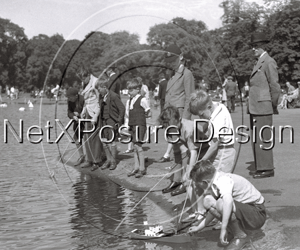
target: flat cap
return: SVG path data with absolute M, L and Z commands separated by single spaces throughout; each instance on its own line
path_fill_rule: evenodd
M 70 97 L 75 96 L 77 95 L 79 91 L 78 90 L 78 89 L 72 87 L 68 88 L 68 89 L 66 93 L 66 96 Z

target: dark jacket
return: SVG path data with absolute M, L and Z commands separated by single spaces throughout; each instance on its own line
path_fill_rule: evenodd
M 225 89 L 227 97 L 235 96 L 236 94 L 237 92 L 238 94 L 238 87 L 237 83 L 232 81 L 233 80 L 228 80 L 228 82 L 226 84 Z
M 108 93 L 106 101 L 106 103 L 108 106 L 110 117 L 113 120 L 120 125 L 123 124 L 124 120 L 125 111 L 125 107 L 121 100 L 120 99 L 119 95 L 114 92 L 110 90 Z M 99 105 L 101 109 L 101 113 L 102 112 L 103 97 L 100 96 L 99 99 Z M 102 115 L 103 114 L 100 114 L 99 117 L 101 120 Z
M 82 95 L 78 95 L 77 101 L 73 102 L 68 101 L 68 117 L 71 119 L 73 119 L 74 115 L 74 112 L 78 112 L 80 115 L 84 106 L 84 97 Z
M 191 71 L 185 67 L 181 65 L 174 75 L 168 82 L 166 90 L 165 103 L 165 108 L 172 105 L 178 108 L 182 108 L 184 109 L 183 113 L 182 118 L 189 119 L 191 119 L 191 113 L 189 112 L 189 108 L 190 96 L 195 90 L 195 86 L 194 79 L 193 75 Z
M 159 83 L 159 89 L 158 98 L 161 100 L 165 100 L 166 90 L 168 81 L 165 79 L 160 82 Z
M 113 91 L 114 92 L 120 96 L 121 82 L 120 78 L 116 73 L 112 75 L 109 79 L 109 90 Z
M 278 113 L 277 106 L 280 93 L 280 86 L 278 82 L 278 74 L 277 65 L 274 59 L 270 57 L 266 52 L 258 61 L 253 70 L 250 77 L 250 84 L 248 108 L 248 113 L 256 115 L 269 115 Z

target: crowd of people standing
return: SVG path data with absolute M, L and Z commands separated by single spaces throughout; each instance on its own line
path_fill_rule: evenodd
M 246 179 L 233 173 L 235 164 L 235 140 L 230 140 L 230 135 L 234 137 L 234 129 L 230 113 L 235 111 L 235 97 L 237 90 L 237 84 L 231 76 L 227 77 L 222 87 L 226 95 L 227 107 L 221 102 L 213 101 L 204 82 L 200 83 L 200 88 L 196 91 L 193 73 L 187 68 L 185 55 L 177 45 L 173 44 L 166 48 L 166 55 L 165 62 L 174 73 L 168 81 L 163 73 L 159 75 L 158 91 L 157 95 L 160 100 L 161 110 L 157 124 L 166 128 L 171 125 L 176 126 L 180 132 L 178 143 L 170 143 L 176 136 L 169 135 L 166 153 L 157 162 L 170 162 L 170 154 L 173 149 L 175 166 L 172 170 L 171 183 L 161 191 L 175 196 L 186 192 L 191 202 L 193 213 L 189 216 L 197 219 L 199 223 L 189 229 L 191 233 L 202 229 L 215 218 L 219 220 L 220 240 L 222 244 L 227 245 L 227 249 L 242 249 L 250 240 L 245 230 L 259 229 L 264 224 L 266 217 L 263 195 Z M 111 139 L 121 125 L 125 124 L 132 138 L 134 157 L 134 168 L 128 173 L 128 177 L 134 176 L 140 178 L 146 175 L 145 158 L 142 143 L 146 130 L 146 118 L 152 116 L 148 98 L 140 77 L 136 77 L 126 83 L 130 99 L 124 105 L 120 99 L 120 86 L 112 68 L 107 71 L 108 80 L 96 79 L 89 71 L 84 71 L 81 75 L 84 89 L 80 96 L 77 89 L 71 88 L 67 90 L 68 104 L 68 117 L 75 120 L 74 131 L 78 130 L 79 119 L 86 118 L 90 119 L 90 123 L 85 123 L 85 130 L 91 130 L 95 126 L 96 132 L 84 135 L 86 158 L 81 148 L 79 160 L 76 164 L 84 168 L 91 167 L 92 172 L 98 168 L 114 170 L 117 168 L 116 142 Z M 245 91 L 248 100 L 247 105 L 252 131 L 254 124 L 259 129 L 266 125 L 272 126 L 272 116 L 278 113 L 277 106 L 280 93 L 280 87 L 278 83 L 278 74 L 276 62 L 268 54 L 265 49 L 265 44 L 269 42 L 264 33 L 254 33 L 251 38 L 251 43 L 257 62 L 252 71 L 249 84 Z M 249 173 L 254 178 L 265 178 L 274 176 L 274 166 L 272 149 L 264 151 L 261 146 L 270 138 L 270 131 L 264 130 L 263 138 L 252 138 L 252 145 L 254 156 L 254 170 Z M 194 123 L 191 119 L 191 114 L 211 122 L 212 126 L 199 122 L 194 132 Z M 201 143 L 194 140 L 195 133 L 201 138 L 207 138 L 211 133 L 213 127 L 214 132 L 208 142 Z M 234 237 L 229 243 L 226 236 L 229 229 Z M 100 128 L 107 125 L 111 128 L 99 135 Z M 77 143 L 78 149 L 83 144 Z M 76 135 L 77 139 L 83 135 Z

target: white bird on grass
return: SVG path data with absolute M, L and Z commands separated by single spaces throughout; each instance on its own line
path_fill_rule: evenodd
M 34 106 L 30 100 L 28 102 L 28 106 L 29 108 L 33 108 Z

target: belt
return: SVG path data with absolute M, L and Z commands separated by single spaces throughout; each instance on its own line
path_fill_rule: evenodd
M 232 145 L 219 145 L 218 147 L 219 149 L 226 148 L 234 148 L 234 144 L 230 144 Z

